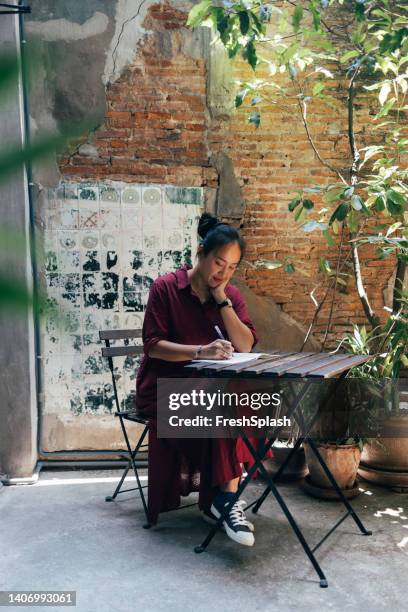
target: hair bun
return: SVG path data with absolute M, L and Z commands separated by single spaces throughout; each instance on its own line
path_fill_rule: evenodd
M 198 235 L 204 239 L 208 232 L 215 227 L 218 223 L 218 219 L 214 216 L 207 212 L 204 212 L 201 216 L 199 220 L 198 227 Z

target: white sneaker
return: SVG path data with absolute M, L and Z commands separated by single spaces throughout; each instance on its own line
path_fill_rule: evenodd
M 243 502 L 235 502 L 227 516 L 223 521 L 223 525 L 228 536 L 233 540 L 241 545 L 250 546 L 254 546 L 253 524 L 251 529 L 242 508 Z M 212 503 L 211 510 L 212 514 L 218 519 L 221 515 L 221 511 Z M 228 505 L 228 502 L 225 502 L 224 507 Z
M 237 505 L 241 506 L 241 508 L 246 520 L 246 522 L 251 532 L 254 532 L 255 531 L 255 527 L 253 523 L 250 521 L 248 519 L 245 514 L 244 508 L 247 504 L 247 502 L 245 500 L 241 499 L 236 502 Z
M 216 520 L 217 522 L 217 518 L 210 510 L 209 513 L 203 511 L 202 516 L 204 520 L 205 521 L 209 524 L 215 525 L 214 524 Z M 252 533 L 253 532 L 255 531 L 255 527 L 253 523 L 247 519 L 247 518 L 244 512 L 244 514 L 247 525 Z M 235 503 L 241 507 L 243 511 L 244 506 L 246 506 L 246 501 L 242 500 L 240 500 Z M 225 528 L 223 524 L 222 523 L 220 530 L 225 532 Z

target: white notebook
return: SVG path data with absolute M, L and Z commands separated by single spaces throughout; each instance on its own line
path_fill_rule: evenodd
M 231 365 L 238 364 L 242 362 L 256 360 L 261 357 L 266 357 L 271 355 L 263 353 L 248 353 L 234 352 L 231 358 L 222 360 L 218 359 L 211 359 L 193 360 L 194 362 L 201 363 L 221 363 L 227 365 Z

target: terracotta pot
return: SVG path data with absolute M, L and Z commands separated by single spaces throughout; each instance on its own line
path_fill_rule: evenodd
M 365 445 L 362 455 L 359 473 L 365 480 L 384 486 L 392 487 L 404 491 L 408 491 L 408 414 L 403 414 L 390 417 L 383 422 L 381 426 L 381 434 L 380 438 Z
M 358 444 L 348 445 L 338 445 L 329 443 L 327 444 L 318 444 L 318 450 L 332 473 L 340 489 L 351 489 L 355 484 L 361 453 Z M 308 444 L 304 443 L 305 454 L 310 476 L 310 481 L 315 485 L 322 488 L 331 489 L 332 486 L 317 458 Z
M 303 448 L 299 448 L 295 453 L 279 479 L 279 482 L 287 482 L 299 480 L 307 474 L 307 469 L 304 450 Z M 288 455 L 292 450 L 292 448 L 285 445 L 279 445 L 277 442 L 273 447 L 273 458 L 265 461 L 264 466 L 270 474 L 275 475 Z

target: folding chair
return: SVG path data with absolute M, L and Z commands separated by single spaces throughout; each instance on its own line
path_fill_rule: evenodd
M 114 501 L 118 494 L 136 490 L 139 492 L 143 506 L 147 522 L 143 528 L 149 528 L 150 526 L 148 519 L 146 499 L 143 491 L 148 485 L 141 485 L 136 458 L 138 453 L 148 448 L 148 444 L 144 443 L 146 437 L 149 429 L 149 424 L 147 419 L 136 414 L 136 403 L 133 408 L 122 410 L 120 406 L 114 369 L 113 358 L 118 357 L 136 356 L 143 354 L 143 346 L 137 345 L 129 345 L 129 340 L 141 338 L 141 330 L 107 330 L 99 332 L 100 340 L 105 342 L 105 346 L 101 349 L 103 357 L 107 358 L 111 374 L 116 408 L 115 416 L 119 418 L 127 449 L 126 455 L 128 463 L 113 494 L 104 498 L 108 502 Z M 126 421 L 137 423 L 144 426 L 143 430 L 137 441 L 134 449 L 132 450 L 125 424 Z M 136 479 L 137 487 L 122 490 L 122 486 L 128 473 L 132 467 Z M 110 341 L 123 340 L 123 346 L 111 346 Z

